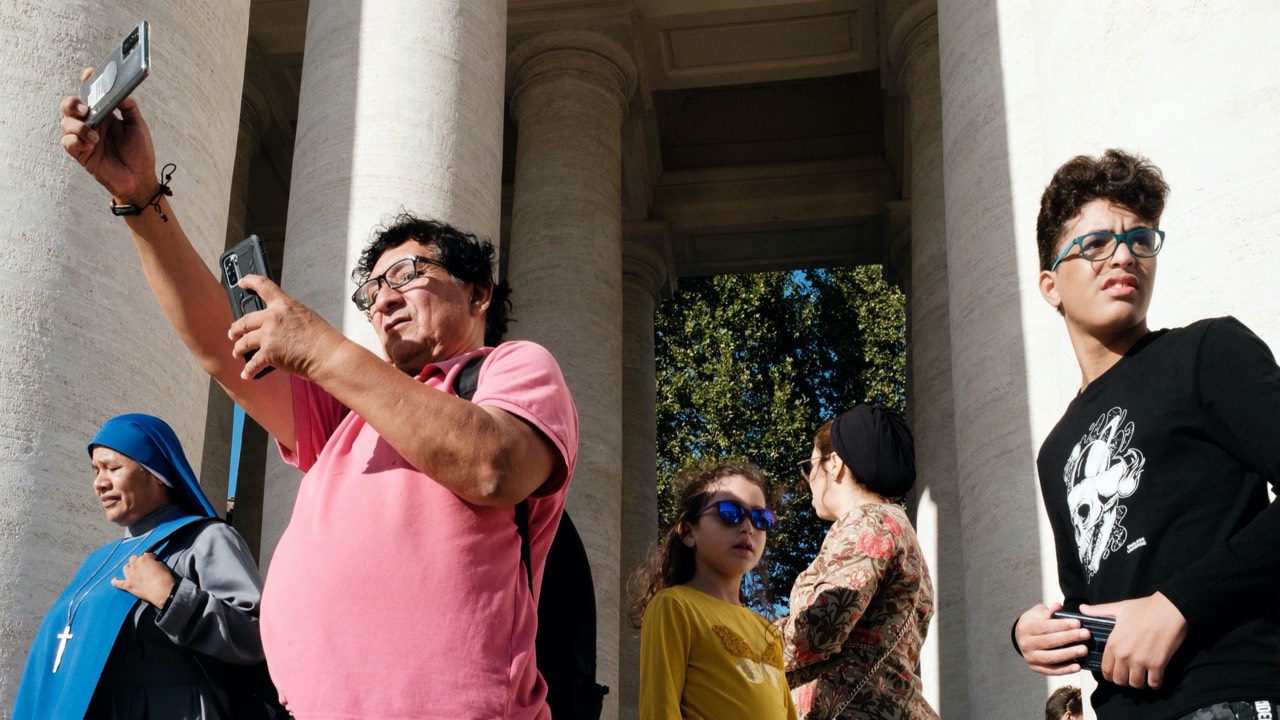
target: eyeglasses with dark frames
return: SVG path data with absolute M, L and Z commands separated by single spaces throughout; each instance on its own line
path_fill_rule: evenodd
M 448 270 L 441 260 L 416 255 L 404 258 L 391 264 L 385 272 L 362 283 L 350 298 L 358 309 L 367 313 L 376 301 L 376 297 L 381 285 L 397 289 L 416 279 L 425 272 L 425 268 L 420 269 L 418 264 L 433 265 Z
M 822 455 L 816 460 L 811 457 L 801 460 L 795 463 L 799 469 L 803 480 L 807 482 L 811 476 L 814 466 L 825 460 L 830 455 Z
M 1145 258 L 1154 257 L 1162 248 L 1165 232 L 1156 228 L 1138 227 L 1122 233 L 1116 233 L 1109 231 L 1093 231 L 1073 239 L 1055 259 L 1049 270 L 1053 271 L 1067 256 L 1075 245 L 1080 247 L 1079 256 L 1091 261 L 1102 261 L 1112 257 L 1120 244 L 1124 243 L 1133 257 Z
M 717 513 L 721 521 L 731 527 L 735 527 L 748 517 L 755 528 L 767 532 L 774 526 L 777 520 L 776 514 L 768 508 L 759 508 L 749 509 L 737 502 L 730 500 L 721 500 L 710 504 L 697 514 L 698 518 L 713 511 Z
M 795 465 L 797 466 L 802 477 L 806 480 L 810 477 L 815 463 L 814 459 L 810 458 L 806 458 L 796 462 Z

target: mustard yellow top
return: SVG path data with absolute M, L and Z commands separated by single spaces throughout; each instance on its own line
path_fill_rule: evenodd
M 645 609 L 641 632 L 640 685 L 640 720 L 795 720 L 796 715 L 782 665 L 781 635 L 778 630 L 756 612 L 685 586 L 675 586 L 658 591 Z

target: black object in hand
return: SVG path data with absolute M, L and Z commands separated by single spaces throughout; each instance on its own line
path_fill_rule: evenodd
M 1115 618 L 1093 616 L 1066 610 L 1059 610 L 1052 613 L 1053 619 L 1075 619 L 1080 621 L 1082 627 L 1090 631 L 1090 638 L 1079 643 L 1071 644 L 1084 644 L 1088 649 L 1088 653 L 1081 661 L 1081 666 L 1086 670 L 1100 671 L 1102 659 L 1106 643 L 1115 626 Z

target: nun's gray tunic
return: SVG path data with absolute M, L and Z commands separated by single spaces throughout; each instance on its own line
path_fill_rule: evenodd
M 258 625 L 262 580 L 245 542 L 234 529 L 222 522 L 204 522 L 176 531 L 169 540 L 165 562 L 178 578 L 178 587 L 164 614 L 147 602 L 140 600 L 122 625 L 86 715 L 86 720 L 229 720 L 218 708 L 227 706 L 227 696 L 218 681 L 220 664 L 250 665 L 264 659 Z M 174 505 L 153 512 L 127 528 L 129 536 L 138 536 L 182 512 Z

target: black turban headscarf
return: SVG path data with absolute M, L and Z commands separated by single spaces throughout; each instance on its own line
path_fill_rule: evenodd
M 837 417 L 831 425 L 831 439 L 835 452 L 850 469 L 858 482 L 873 492 L 891 498 L 898 498 L 908 493 L 915 483 L 914 442 L 911 432 L 904 419 L 896 412 L 879 403 L 860 403 Z

